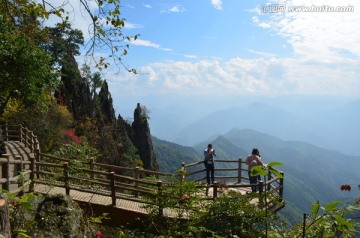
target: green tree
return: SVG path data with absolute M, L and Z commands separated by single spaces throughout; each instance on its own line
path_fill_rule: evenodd
M 60 71 L 62 67 L 73 67 L 68 60 L 68 56 L 75 56 L 80 55 L 80 46 L 84 44 L 83 34 L 80 30 L 76 29 L 72 29 L 71 25 L 66 19 L 64 22 L 56 24 L 56 27 L 52 27 L 47 30 L 49 34 L 49 39 L 45 45 L 45 49 L 50 53 L 52 57 L 52 61 L 54 68 Z
M 305 238 L 320 237 L 327 238 L 340 237 L 345 238 L 358 237 L 359 233 L 360 224 L 353 218 L 356 213 L 358 213 L 359 205 L 342 204 L 337 201 L 329 203 L 322 207 L 318 201 L 314 203 L 310 214 L 304 214 L 304 221 L 290 228 L 282 227 L 273 227 L 272 231 L 269 232 L 269 237 L 276 238 L 300 238 L 307 237 Z
M 61 158 L 66 158 L 70 160 L 69 166 L 70 174 L 78 176 L 86 174 L 82 171 L 85 165 L 86 166 L 87 166 L 92 158 L 96 158 L 99 154 L 97 150 L 89 145 L 89 144 L 85 142 L 80 144 L 70 143 L 62 145 L 62 147 L 55 151 L 54 150 L 54 155 Z
M 92 73 L 90 68 L 88 65 L 84 64 L 81 69 L 82 77 L 85 78 L 90 87 L 91 95 L 94 100 L 96 97 L 96 91 L 101 88 L 104 84 L 104 80 L 102 78 L 100 73 L 98 72 Z
M 40 3 L 30 0 L 1 0 L 0 5 L 0 81 L 1 86 L 0 99 L 0 117 L 3 112 L 8 102 L 12 98 L 16 98 L 28 106 L 34 103 L 41 103 L 44 91 L 46 89 L 51 92 L 56 85 L 55 74 L 51 66 L 51 62 L 58 62 L 63 58 L 61 52 L 65 51 L 60 46 L 66 47 L 67 53 L 77 54 L 79 49 L 78 45 L 81 41 L 82 33 L 76 30 L 71 30 L 67 21 L 67 16 L 64 9 L 64 5 L 60 6 L 55 6 L 45 0 Z M 87 13 L 90 19 L 89 26 L 91 28 L 90 35 L 90 40 L 86 45 L 86 54 L 94 59 L 99 69 L 107 68 L 109 64 L 106 57 L 95 58 L 93 53 L 97 50 L 106 50 L 111 52 L 108 55 L 116 65 L 123 65 L 122 58 L 126 54 L 129 47 L 128 41 L 137 38 L 137 35 L 133 37 L 125 36 L 122 32 L 125 23 L 120 13 L 120 0 L 109 0 L 95 1 L 98 8 L 95 10 L 88 5 L 87 1 L 79 0 L 79 3 Z M 58 31 L 44 27 L 50 16 L 58 17 L 61 23 L 57 26 L 62 26 L 63 32 Z M 49 40 L 53 40 L 52 45 L 57 47 L 52 50 L 54 57 L 50 57 L 43 48 Z M 62 33 L 63 38 L 59 37 L 53 38 L 49 38 L 49 31 L 58 36 Z M 62 4 L 75 4 L 72 2 L 68 1 Z M 136 72 L 134 70 L 126 69 L 132 72 Z
M 130 36 L 124 35 L 122 29 L 125 25 L 125 19 L 121 15 L 121 0 L 104 0 L 92 2 L 98 6 L 92 8 L 87 1 L 81 0 L 77 1 L 68 1 L 62 4 L 70 5 L 79 3 L 82 8 L 89 18 L 89 32 L 88 30 L 89 40 L 86 42 L 85 47 L 86 55 L 93 59 L 97 67 L 101 70 L 108 68 L 111 63 L 124 68 L 130 72 L 136 72 L 136 70 L 128 68 L 123 62 L 123 57 L 126 56 L 129 48 L 129 41 L 138 39 L 138 35 Z M 57 7 L 53 5 L 47 0 L 42 1 L 46 14 L 54 14 L 62 18 L 67 18 L 62 6 Z M 96 58 L 94 53 L 102 50 L 106 50 L 108 52 L 106 57 L 104 56 Z
M 0 83 L 1 87 L 0 96 L 0 116 L 3 114 L 4 110 L 10 99 L 17 99 L 26 107 L 31 107 L 35 104 L 40 104 L 44 102 L 46 95 L 56 87 L 57 83 L 55 76 L 57 75 L 52 70 L 50 62 L 51 58 L 40 46 L 35 43 L 27 36 L 23 34 L 18 35 L 12 34 L 15 27 L 3 20 L 4 16 L 0 16 Z

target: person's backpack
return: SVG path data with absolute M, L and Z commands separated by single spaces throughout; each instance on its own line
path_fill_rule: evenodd
M 206 168 L 209 163 L 210 160 L 211 163 L 210 164 L 214 163 L 213 160 L 214 155 L 213 152 L 214 154 L 214 149 L 211 149 L 209 153 L 209 150 L 207 156 L 206 155 L 203 162 L 205 166 Z

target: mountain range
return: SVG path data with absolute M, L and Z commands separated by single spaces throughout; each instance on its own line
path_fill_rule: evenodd
M 151 134 L 159 138 L 174 142 L 181 145 L 194 146 L 203 141 L 214 139 L 214 137 L 225 134 L 233 128 L 246 129 L 251 129 L 278 137 L 283 140 L 291 140 L 304 141 L 323 148 L 332 149 L 348 155 L 360 155 L 358 146 L 360 142 L 359 136 L 360 130 L 360 100 L 343 101 L 334 99 L 330 100 L 313 100 L 309 99 L 305 102 L 289 98 L 283 98 L 276 101 L 267 100 L 244 103 L 226 108 L 209 110 L 207 114 L 201 106 L 194 110 L 195 105 L 185 108 L 178 105 L 169 106 L 163 109 L 155 108 L 151 108 L 151 118 L 150 122 Z
M 153 137 L 154 150 L 156 154 L 161 171 L 173 172 L 180 168 L 182 162 L 189 163 L 202 160 L 202 154 L 208 143 L 212 143 L 218 154 L 217 159 L 232 160 L 246 157 L 254 147 L 259 148 L 262 158 L 265 163 L 276 161 L 282 162 L 284 165 L 277 168 L 285 173 L 284 180 L 284 197 L 287 205 L 278 213 L 290 223 L 300 223 L 303 213 L 309 213 L 314 202 L 318 201 L 322 204 L 332 201 L 339 200 L 352 203 L 359 194 L 357 189 L 359 182 L 357 176 L 360 165 L 360 156 L 347 155 L 334 150 L 326 149 L 305 142 L 292 140 L 283 140 L 268 134 L 249 129 L 242 129 L 234 128 L 223 134 L 202 142 L 192 147 L 179 145 L 175 143 L 162 140 Z M 344 192 L 339 189 L 342 184 L 350 184 L 354 188 L 349 192 Z

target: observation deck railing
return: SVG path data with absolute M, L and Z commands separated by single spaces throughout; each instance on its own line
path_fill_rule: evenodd
M 71 165 L 74 161 L 41 153 L 37 137 L 29 130 L 20 125 L 2 125 L 4 142 L 18 141 L 28 152 L 14 158 L 9 154 L 3 154 L 0 159 L 2 175 L 0 181 L 3 190 L 9 190 L 16 193 L 22 193 L 34 190 L 36 184 L 60 187 L 64 188 L 68 196 L 74 190 L 111 197 L 112 205 L 116 206 L 116 198 L 140 202 L 145 202 L 142 196 L 163 196 L 163 186 L 171 186 L 170 178 L 176 181 L 185 180 L 195 182 L 197 188 L 207 190 L 205 199 L 209 200 L 217 198 L 223 188 L 250 191 L 252 186 L 257 186 L 259 193 L 257 205 L 276 212 L 284 206 L 283 195 L 284 184 L 283 179 L 283 172 L 280 178 L 270 172 L 258 184 L 252 185 L 248 183 L 247 170 L 243 159 L 231 160 L 215 160 L 216 166 L 215 172 L 217 182 L 210 185 L 205 184 L 205 170 L 202 161 L 189 164 L 182 164 L 179 175 L 146 170 L 139 167 L 130 168 L 98 163 L 92 158 L 88 163 L 74 169 Z M 16 190 L 10 189 L 13 184 L 17 184 Z M 163 208 L 159 204 L 159 213 L 162 213 Z M 227 166 L 223 168 L 219 167 L 220 163 Z M 210 188 L 212 193 L 208 194 Z

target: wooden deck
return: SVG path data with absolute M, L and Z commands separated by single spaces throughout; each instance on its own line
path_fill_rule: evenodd
M 10 155 L 10 159 L 14 160 L 19 158 L 25 160 L 29 160 L 30 156 L 34 156 L 34 155 L 30 150 L 29 148 L 25 147 L 24 143 L 23 143 L 19 141 L 6 141 L 5 143 L 7 152 Z
M 134 221 L 134 219 L 144 217 L 149 213 L 145 207 L 147 204 L 129 199 L 125 197 L 130 195 L 120 194 L 122 196 L 117 196 L 115 202 L 111 196 L 103 194 L 110 194 L 110 191 L 106 191 L 100 195 L 89 191 L 85 192 L 72 187 L 69 196 L 94 215 L 95 214 L 99 216 L 106 212 L 114 225 L 122 224 L 128 222 Z M 9 164 L 7 173 L 9 177 L 8 180 L 12 180 L 11 177 L 19 176 L 19 172 L 23 169 L 30 170 L 30 163 L 23 163 L 24 160 L 28 162 L 31 158 L 35 158 L 35 154 L 20 141 L 7 141 L 5 142 L 8 155 L 1 159 L 1 165 L 5 163 Z M 58 187 L 55 185 L 46 185 L 35 182 L 38 180 L 34 178 L 35 183 L 34 187 L 34 191 L 44 194 L 51 195 L 66 195 L 66 190 L 63 185 Z M 250 187 L 238 187 L 234 186 L 234 187 L 224 189 L 224 191 L 216 190 L 216 196 L 225 196 L 229 190 L 232 190 L 243 195 L 250 191 Z M 212 187 L 204 188 L 203 186 L 203 191 L 199 190 L 199 193 L 211 199 L 213 197 L 214 191 Z M 165 207 L 162 212 L 165 217 L 176 217 L 177 215 L 176 211 Z M 10 191 L 14 191 L 19 188 L 16 182 L 11 182 L 8 186 Z M 255 205 L 259 203 L 259 199 L 255 198 L 250 202 Z M 2 177 L 3 168 L 0 171 Z M 232 184 L 236 186 L 241 184 Z M 29 179 L 28 174 L 26 179 Z
M 115 207 L 112 204 L 112 200 L 110 196 L 100 195 L 82 191 L 70 190 L 70 197 L 74 200 L 80 203 L 89 205 L 93 207 L 100 207 L 100 210 L 108 210 L 109 213 L 109 208 L 111 208 L 112 212 L 127 211 L 127 216 L 139 216 L 144 215 L 148 213 L 144 203 L 122 199 L 117 198 Z M 19 141 L 5 141 L 6 147 L 9 156 L 9 160 L 13 161 L 16 159 L 20 159 L 24 161 L 29 161 L 29 158 L 35 155 Z M 51 186 L 40 184 L 35 184 L 33 191 L 48 195 L 66 195 L 65 188 L 61 187 Z M 15 166 L 12 164 L 9 169 L 11 175 L 16 176 L 18 172 Z M 164 209 L 164 215 L 168 217 L 174 217 L 175 213 L 168 209 Z M 10 184 L 10 191 L 15 190 L 18 188 L 17 184 Z M 103 209 L 106 207 L 108 209 Z
M 163 186 L 168 186 L 167 179 L 176 175 L 142 169 L 138 167 L 130 168 L 98 163 L 92 158 L 82 169 L 80 174 L 70 172 L 71 161 L 66 158 L 60 158 L 40 152 L 40 145 L 34 133 L 21 125 L 4 125 L 2 130 L 7 152 L 0 159 L 0 184 L 3 190 L 8 190 L 16 195 L 32 191 L 44 194 L 69 196 L 81 206 L 90 217 L 107 215 L 107 219 L 103 222 L 112 225 L 121 225 L 133 222 L 137 219 L 148 219 L 148 210 L 149 204 L 142 200 L 143 196 L 164 196 Z M 179 179 L 190 179 L 190 181 L 197 182 L 197 193 L 204 198 L 203 203 L 210 202 L 218 196 L 226 196 L 230 189 L 244 195 L 254 187 L 247 182 L 247 170 L 244 166 L 244 160 L 239 158 L 234 160 L 218 160 L 219 163 L 233 164 L 232 168 L 216 168 L 220 171 L 229 171 L 229 174 L 216 176 L 219 182 L 209 186 L 205 186 L 203 177 L 204 171 L 201 161 L 189 164 L 182 163 L 181 168 L 184 176 Z M 269 169 L 267 176 L 256 185 L 259 192 L 258 196 L 251 197 L 250 203 L 275 212 L 284 207 L 283 192 L 283 172 L 272 173 Z M 161 198 L 155 202 L 160 204 L 151 210 L 169 218 L 178 218 L 178 208 L 168 208 L 161 206 Z M 275 195 L 271 202 L 266 196 L 268 190 Z M 158 180 L 147 179 L 154 177 Z M 185 219 L 184 214 L 181 218 Z
M 79 191 L 71 190 L 70 195 L 74 200 L 80 202 L 93 204 L 105 206 L 112 206 L 112 202 L 111 197 Z M 145 208 L 142 206 L 146 205 L 143 203 L 121 199 L 117 199 L 115 208 L 118 208 L 135 212 L 140 213 L 146 214 L 147 212 Z M 61 194 L 66 195 L 65 188 L 55 187 L 51 187 L 47 185 L 35 184 L 35 191 L 43 194 L 54 195 Z

